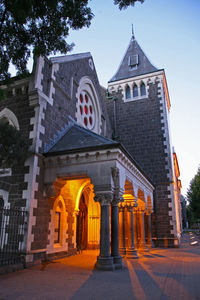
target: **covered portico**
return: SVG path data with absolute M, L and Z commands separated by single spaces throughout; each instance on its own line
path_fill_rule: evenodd
M 110 270 L 122 267 L 122 255 L 133 258 L 137 258 L 137 251 L 146 251 L 147 247 L 151 247 L 151 216 L 153 205 L 153 185 L 141 169 L 120 144 L 116 142 L 93 133 L 74 124 L 65 137 L 58 142 L 45 156 L 44 192 L 47 199 L 53 203 L 61 199 L 63 203 L 59 207 L 65 211 L 64 224 L 62 225 L 67 236 L 62 243 L 62 250 L 67 250 L 69 241 L 69 227 L 72 226 L 71 231 L 73 236 L 71 243 L 76 251 L 79 237 L 76 232 L 80 221 L 80 214 L 86 215 L 88 221 L 80 223 L 81 233 L 86 232 L 87 240 L 86 244 L 91 247 L 95 245 L 100 247 L 100 252 L 95 266 L 99 269 Z M 67 223 L 71 217 L 72 220 L 71 225 Z M 54 250 L 49 246 L 50 251 L 56 251 L 54 247 Z M 54 225 L 50 222 L 49 228 Z M 71 202 L 70 210 L 67 208 Z M 70 150 L 68 145 L 70 139 Z M 94 237 L 96 234 L 96 241 Z

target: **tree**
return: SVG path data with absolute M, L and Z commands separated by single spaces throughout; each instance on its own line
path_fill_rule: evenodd
M 20 164 L 24 163 L 29 154 L 28 147 L 29 149 L 29 143 L 28 139 L 25 138 L 20 131 L 19 131 L 14 127 L 8 124 L 9 123 L 0 122 L 0 167 L 2 168 L 15 167 Z
M 193 218 L 193 222 L 200 222 L 200 166 L 197 173 L 191 181 L 190 184 L 189 188 L 187 192 L 187 199 L 189 202 L 189 209 L 191 217 L 192 220 Z
M 70 28 L 75 29 L 79 29 L 85 26 L 89 26 L 93 17 L 92 11 L 88 6 L 88 0 L 45 0 L 41 1 L 37 0 L 0 0 L 0 80 L 8 79 L 10 75 L 8 72 L 10 62 L 15 66 L 19 73 L 27 73 L 26 66 L 32 51 L 34 55 L 38 56 L 41 55 L 47 56 L 51 53 L 59 52 L 64 54 L 71 50 L 74 44 L 68 44 L 66 41 Z M 145 0 L 114 0 L 114 4 L 119 6 L 119 10 L 126 8 L 130 5 L 134 6 L 135 2 L 142 2 Z
M 137 1 L 142 3 L 145 1 L 143 0 L 114 0 L 114 4 L 119 5 L 119 9 L 122 10 L 120 9 L 125 9 L 129 6 L 134 6 Z

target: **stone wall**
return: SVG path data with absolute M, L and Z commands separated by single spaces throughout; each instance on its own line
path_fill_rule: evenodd
M 30 78 L 18 80 L 8 86 L 7 98 L 1 99 L 0 104 L 0 112 L 5 108 L 9 109 L 16 117 L 19 123 L 19 128 L 22 134 L 30 141 L 30 145 L 32 144 L 32 140 L 29 136 L 29 132 L 33 129 L 33 125 L 30 124 L 30 120 L 34 115 L 34 111 L 33 107 L 30 107 L 28 95 L 29 83 Z M 2 170 L 0 178 L 0 190 L 8 191 L 9 195 L 7 200 L 9 202 L 3 204 L 12 207 L 26 207 L 26 200 L 23 196 L 23 191 L 27 188 L 27 184 L 24 180 L 25 176 L 29 171 L 29 166 L 24 166 L 19 165 L 11 170 L 11 175 L 4 176 L 4 171 Z

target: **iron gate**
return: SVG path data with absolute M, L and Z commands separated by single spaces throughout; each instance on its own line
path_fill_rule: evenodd
M 25 238 L 25 234 L 27 230 L 27 222 L 28 212 L 23 208 L 4 208 L 0 207 L 0 266 L 9 265 L 13 264 L 24 263 L 25 255 L 25 246 L 24 242 Z

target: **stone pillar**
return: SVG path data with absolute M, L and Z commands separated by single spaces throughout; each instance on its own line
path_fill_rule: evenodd
M 147 222 L 147 244 L 148 248 L 151 248 L 152 246 L 152 239 L 151 224 L 151 212 L 147 212 L 146 214 Z
M 115 268 L 121 268 L 122 266 L 122 259 L 120 255 L 119 254 L 119 222 L 118 207 L 118 203 L 114 202 L 113 201 L 111 208 L 111 254 L 113 258 Z
M 119 251 L 121 255 L 125 255 L 126 251 L 125 244 L 125 216 L 124 207 L 120 205 L 119 208 Z
M 134 246 L 136 250 L 138 247 L 138 241 L 137 226 L 137 212 L 134 208 L 133 213 L 133 224 L 134 238 Z
M 134 247 L 134 226 L 133 221 L 134 223 L 133 216 L 133 206 L 128 206 L 127 209 L 127 237 L 128 237 L 127 241 L 126 250 L 126 254 L 127 258 L 138 258 L 137 253 L 137 252 Z
M 108 193 L 109 194 L 105 194 L 104 193 L 100 194 L 95 195 L 95 201 L 101 202 L 100 203 L 101 207 L 101 219 L 100 240 L 100 253 L 98 257 L 97 256 L 96 268 L 102 270 L 112 270 L 114 269 L 113 258 L 110 254 L 110 234 L 109 213 L 109 207 L 112 199 L 112 195 Z
M 140 231 L 140 238 L 138 250 L 141 251 L 147 251 L 146 243 L 145 238 L 145 234 L 144 219 L 144 211 L 142 210 L 138 210 L 138 212 L 139 218 L 138 218 L 140 225 L 139 223 Z

